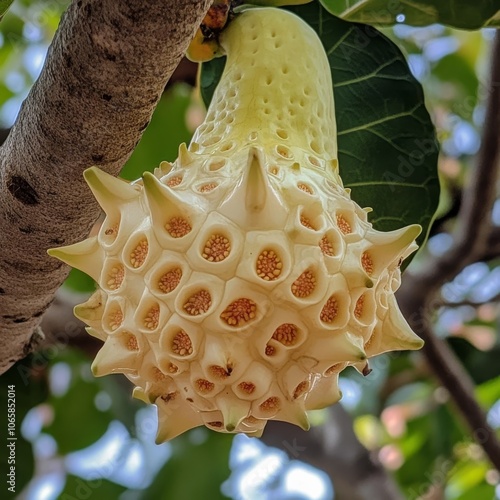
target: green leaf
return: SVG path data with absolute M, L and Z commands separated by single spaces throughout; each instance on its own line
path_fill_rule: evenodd
M 437 173 L 438 148 L 433 125 L 425 106 L 422 88 L 412 75 L 402 53 L 393 42 L 371 27 L 345 22 L 328 14 L 317 2 L 290 9 L 312 26 L 319 35 L 327 52 L 333 76 L 337 121 L 340 173 L 346 187 L 352 188 L 352 197 L 360 206 L 373 208 L 370 219 L 376 229 L 387 231 L 415 223 L 424 227 L 417 243 L 424 242 L 439 199 L 439 183 Z M 204 64 L 201 78 L 202 96 L 208 103 L 221 73 L 221 60 L 216 60 Z
M 445 56 L 435 63 L 433 70 L 433 76 L 438 78 L 441 84 L 448 84 L 451 88 L 447 96 L 439 87 L 439 97 L 444 102 L 448 101 L 447 104 L 456 114 L 465 119 L 472 121 L 473 116 L 473 112 L 477 104 L 478 88 L 479 82 L 478 77 L 472 64 L 464 57 L 459 53 L 453 53 Z
M 406 422 L 407 430 L 404 436 L 399 439 L 398 446 L 404 454 L 405 459 L 403 464 L 395 473 L 399 485 L 406 489 L 407 497 L 417 498 L 417 495 L 413 496 L 416 491 L 425 491 L 428 485 L 429 479 L 433 477 L 433 469 L 435 468 L 436 454 L 436 450 L 432 440 L 435 436 L 434 423 L 435 414 L 432 410 L 429 414 L 415 418 Z
M 385 404 L 388 406 L 412 402 L 418 402 L 422 403 L 429 399 L 435 388 L 424 382 L 415 382 L 404 385 L 396 390 L 390 395 Z
M 202 68 L 200 76 L 200 92 L 205 105 L 208 107 L 210 103 L 225 66 L 226 57 L 214 58 L 210 61 L 202 64 Z
M 201 427 L 186 434 L 178 437 L 171 443 L 174 448 L 173 455 L 159 472 L 151 486 L 144 491 L 140 499 L 147 500 L 154 498 L 156 500 L 188 499 L 200 499 L 221 500 L 225 498 L 220 489 L 222 482 L 228 478 L 230 473 L 228 462 L 232 439 L 232 435 L 219 434 Z
M 495 494 L 495 486 L 494 486 L 484 482 L 473 488 L 472 488 L 456 497 L 448 497 L 450 500 L 455 498 L 458 500 L 479 500 L 477 499 L 493 500 L 497 498 Z
M 440 477 L 435 481 L 441 483 L 446 479 L 448 471 L 452 465 L 453 452 L 457 444 L 468 437 L 452 408 L 448 405 L 439 405 L 434 408 L 430 407 L 427 412 L 412 419 L 406 421 L 406 433 L 396 441 L 406 460 L 396 472 L 399 484 L 407 490 L 407 497 L 416 498 L 415 491 L 426 491 L 429 484 L 429 478 Z M 422 403 L 418 408 L 423 408 Z
M 13 2 L 15 0 L 0 0 L 0 22 Z
M 477 0 L 473 2 L 469 0 L 404 0 L 393 2 L 385 0 L 320 0 L 327 10 L 333 14 L 346 20 L 351 21 L 377 25 L 392 25 L 397 23 L 399 18 L 406 24 L 417 26 L 424 26 L 436 23 L 444 24 L 462 29 L 477 29 L 487 26 L 500 26 L 500 6 L 498 0 Z

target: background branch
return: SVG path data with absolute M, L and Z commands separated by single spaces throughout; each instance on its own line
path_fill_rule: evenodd
M 500 257 L 500 227 L 493 227 L 488 237 L 487 243 L 483 255 L 480 256 L 480 260 L 484 260 L 487 261 L 495 259 Z
M 45 255 L 48 248 L 70 244 L 85 238 L 100 212 L 82 178 L 83 170 L 95 164 L 110 173 L 117 174 L 135 147 L 148 123 L 168 79 L 177 65 L 210 4 L 210 0 L 74 0 L 62 18 L 59 28 L 49 50 L 43 71 L 23 104 L 17 120 L 0 151 L 0 245 L 2 252 L 0 267 L 0 374 L 31 350 L 30 340 L 57 289 L 68 273 L 68 267 Z
M 493 43 L 491 58 L 491 67 L 485 118 L 482 135 L 481 147 L 479 151 L 475 168 L 471 169 L 467 186 L 464 189 L 452 246 L 447 252 L 435 259 L 429 259 L 427 266 L 418 276 L 414 277 L 414 281 L 418 281 L 428 294 L 432 294 L 437 290 L 448 280 L 453 277 L 465 266 L 486 253 L 488 241 L 491 231 L 491 213 L 496 193 L 496 183 L 500 161 L 500 64 L 500 35 L 497 30 Z
M 482 258 L 490 252 L 490 245 L 498 235 L 498 228 L 492 230 L 491 215 L 500 160 L 500 64 L 500 35 L 497 31 L 493 44 L 491 71 L 491 76 L 482 141 L 476 166 L 470 173 L 469 185 L 464 192 L 453 243 L 449 251 L 434 260 L 430 260 L 428 266 L 419 274 L 407 273 L 398 294 L 398 301 L 410 325 L 426 342 L 423 352 L 430 367 L 451 396 L 471 430 L 474 438 L 478 441 L 495 467 L 500 471 L 500 444 L 494 431 L 488 423 L 485 413 L 475 398 L 473 381 L 446 342 L 435 335 L 430 323 L 436 304 L 436 294 L 443 284 L 453 277 L 467 265 Z

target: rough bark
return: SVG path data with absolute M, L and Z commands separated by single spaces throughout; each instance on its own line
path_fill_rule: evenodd
M 83 170 L 95 164 L 111 174 L 117 174 L 135 147 L 148 123 L 168 79 L 177 65 L 210 3 L 204 0 L 74 0 L 64 15 L 49 51 L 43 71 L 22 107 L 17 120 L 0 151 L 0 354 L 0 374 L 29 352 L 42 315 L 52 301 L 55 292 L 68 273 L 68 267 L 47 256 L 46 249 L 76 242 L 85 238 L 99 214 L 99 210 L 82 178 Z

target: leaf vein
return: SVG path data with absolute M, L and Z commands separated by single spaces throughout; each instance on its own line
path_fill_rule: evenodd
M 349 134 L 357 131 L 368 130 L 372 127 L 383 123 L 405 117 L 414 115 L 415 111 L 421 106 L 421 103 L 417 103 L 414 107 L 407 111 L 389 116 L 375 120 L 371 122 L 338 132 L 338 136 Z M 416 117 L 417 120 L 421 121 Z

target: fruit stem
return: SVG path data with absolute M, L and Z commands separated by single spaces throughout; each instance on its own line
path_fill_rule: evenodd
M 220 43 L 227 56 L 226 66 L 209 108 L 205 122 L 197 131 L 193 139 L 201 153 L 222 154 L 254 145 L 262 147 L 266 153 L 288 160 L 336 171 L 337 159 L 336 128 L 332 81 L 328 59 L 320 39 L 311 27 L 295 14 L 275 8 L 251 8 L 235 18 L 220 37 Z

